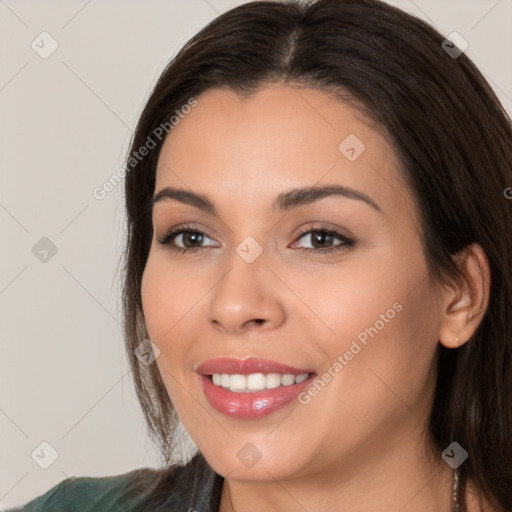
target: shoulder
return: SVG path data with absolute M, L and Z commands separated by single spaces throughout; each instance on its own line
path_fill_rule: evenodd
M 11 511 L 29 512 L 50 511 L 61 512 L 75 510 L 84 512 L 100 510 L 110 511 L 123 510 L 131 510 L 141 498 L 141 492 L 147 484 L 158 479 L 159 472 L 148 468 L 135 470 L 121 475 L 102 477 L 72 477 L 64 480 L 50 489 L 42 495 L 34 499 L 25 505 Z
M 11 509 L 6 512 L 38 512 L 42 511 L 61 512 L 120 512 L 168 510 L 187 510 L 188 502 L 201 503 L 205 511 L 210 510 L 208 505 L 219 486 L 221 478 L 212 471 L 201 456 L 197 455 L 185 466 L 174 466 L 160 470 L 145 468 L 139 469 L 120 475 L 104 477 L 73 477 L 65 479 L 42 495 L 19 508 Z M 192 488 L 196 488 L 196 493 L 191 493 Z

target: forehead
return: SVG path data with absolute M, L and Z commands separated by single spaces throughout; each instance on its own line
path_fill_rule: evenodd
M 197 98 L 197 106 L 185 115 L 166 138 L 158 161 L 156 191 L 165 186 L 179 186 L 215 196 L 220 201 L 247 201 L 266 198 L 269 205 L 280 190 L 326 183 L 336 183 L 362 190 L 386 210 L 398 210 L 397 198 L 406 208 L 411 206 L 412 201 L 400 178 L 400 163 L 384 132 L 352 106 L 314 88 L 297 88 L 286 85 L 267 85 L 246 98 L 226 89 L 209 89 Z

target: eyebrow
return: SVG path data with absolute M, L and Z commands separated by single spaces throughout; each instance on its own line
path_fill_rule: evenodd
M 341 196 L 349 199 L 362 201 L 370 206 L 382 214 L 382 210 L 376 202 L 364 193 L 355 189 L 346 186 L 338 185 L 324 185 L 302 188 L 296 188 L 280 194 L 273 202 L 272 207 L 274 212 L 288 211 L 298 207 L 307 205 L 324 198 L 334 195 Z M 184 204 L 190 205 L 210 214 L 217 215 L 216 209 L 213 203 L 205 195 L 181 189 L 169 187 L 165 187 L 156 194 L 152 201 L 152 206 L 166 199 L 170 199 L 178 201 Z

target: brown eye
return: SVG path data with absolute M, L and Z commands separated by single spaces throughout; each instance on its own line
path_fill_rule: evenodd
M 202 232 L 194 229 L 180 228 L 172 230 L 164 236 L 158 240 L 159 244 L 167 247 L 170 251 L 179 253 L 184 252 L 193 252 L 213 245 L 200 245 L 206 239 L 211 239 Z
M 305 251 L 312 252 L 326 253 L 344 249 L 353 246 L 355 242 L 351 239 L 336 231 L 331 229 L 316 228 L 302 232 L 298 239 L 309 239 L 310 247 L 302 247 L 301 249 Z M 335 243 L 336 238 L 341 242 Z

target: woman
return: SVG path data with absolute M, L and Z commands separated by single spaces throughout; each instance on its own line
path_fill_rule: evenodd
M 128 227 L 126 243 L 124 302 L 126 344 L 138 394 L 151 434 L 161 447 L 163 470 L 142 469 L 114 477 L 67 479 L 21 510 L 172 510 L 238 512 L 268 510 L 307 511 L 512 511 L 512 360 L 511 356 L 512 288 L 511 238 L 512 132 L 509 119 L 487 82 L 459 48 L 423 22 L 377 0 L 320 0 L 308 2 L 252 2 L 225 12 L 192 38 L 162 73 L 139 120 L 128 157 L 125 187 Z M 173 462 L 178 417 L 200 450 L 184 468 Z

